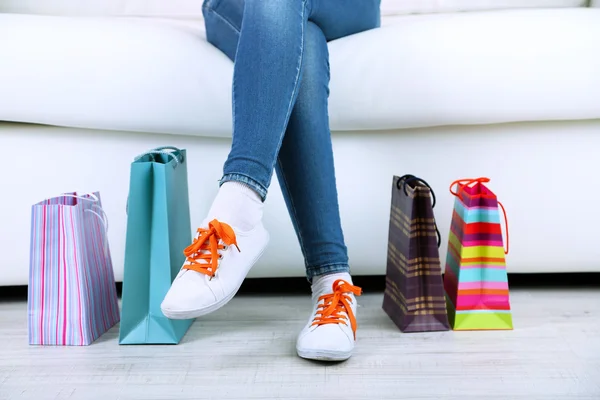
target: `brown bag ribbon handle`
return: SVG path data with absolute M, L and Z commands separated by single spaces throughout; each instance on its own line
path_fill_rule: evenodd
M 429 188 L 432 198 L 432 210 L 436 204 L 436 197 L 434 191 L 428 183 L 422 179 L 410 174 L 406 174 L 401 177 L 397 180 L 396 186 L 398 190 L 402 190 L 403 190 L 404 194 L 408 195 L 406 188 L 406 185 L 410 182 L 416 182 L 414 181 L 420 182 L 424 185 Z M 441 245 L 441 235 L 436 222 L 434 218 L 434 225 L 436 233 L 437 239 L 437 243 L 438 249 Z M 399 183 L 404 180 L 403 184 L 401 188 Z

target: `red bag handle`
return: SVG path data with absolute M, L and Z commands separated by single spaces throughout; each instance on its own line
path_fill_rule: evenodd
M 486 177 L 482 177 L 478 178 L 469 178 L 459 179 L 452 182 L 449 189 L 454 196 L 459 197 L 460 194 L 464 187 L 476 183 L 486 183 L 490 182 L 490 179 Z M 507 254 L 509 253 L 509 239 L 508 220 L 506 211 L 502 203 L 498 200 L 498 204 L 502 210 L 504 218 L 505 224 L 505 229 L 507 240 L 506 249 L 504 249 L 504 253 Z M 458 185 L 458 189 L 455 193 L 452 189 L 454 185 Z
M 450 186 L 450 191 L 453 195 L 458 197 L 463 189 L 464 186 L 468 186 L 474 183 L 486 183 L 490 182 L 490 179 L 486 177 L 482 177 L 478 178 L 469 178 L 459 179 L 452 182 Z M 458 185 L 459 189 L 456 193 L 452 189 L 453 185 Z

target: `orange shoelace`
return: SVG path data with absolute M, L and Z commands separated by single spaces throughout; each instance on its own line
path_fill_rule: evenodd
M 341 323 L 347 326 L 346 317 L 341 313 L 346 313 L 356 339 L 356 331 L 357 325 L 355 317 L 350 304 L 351 301 L 350 292 L 359 297 L 362 292 L 360 287 L 354 286 L 343 280 L 336 280 L 333 285 L 333 293 L 324 295 L 319 297 L 319 302 L 324 302 L 317 308 L 316 316 L 311 326 L 317 326 L 329 324 L 337 324 Z
M 198 235 L 191 245 L 184 250 L 184 253 L 187 258 L 183 268 L 196 271 L 206 275 L 212 278 L 215 276 L 217 270 L 220 257 L 219 251 L 224 250 L 229 246 L 234 246 L 240 251 L 236 241 L 236 234 L 230 226 L 215 219 L 209 223 L 208 229 L 199 228 L 197 231 Z

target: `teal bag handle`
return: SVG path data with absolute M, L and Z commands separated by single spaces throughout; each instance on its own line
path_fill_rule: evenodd
M 155 162 L 155 155 L 165 155 L 168 157 L 172 157 L 175 162 L 173 167 L 176 168 L 180 164 L 185 162 L 185 159 L 182 153 L 182 150 L 174 146 L 162 146 L 147 151 L 139 155 L 134 158 L 134 163 L 146 156 L 151 156 L 151 162 Z M 126 214 L 128 214 L 129 197 L 126 203 Z
M 155 160 L 154 155 L 164 155 L 168 157 L 172 157 L 175 162 L 174 167 L 175 168 L 181 163 L 185 161 L 184 157 L 180 149 L 174 146 L 164 146 L 160 147 L 157 147 L 139 155 L 134 158 L 134 162 L 137 161 L 146 156 L 151 156 L 153 163 Z

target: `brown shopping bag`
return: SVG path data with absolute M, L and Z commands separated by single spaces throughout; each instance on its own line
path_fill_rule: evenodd
M 433 208 L 435 204 L 435 196 L 429 185 L 423 180 L 412 175 L 405 175 L 401 177 L 394 176 L 393 181 L 389 233 L 386 281 L 383 308 L 396 325 L 404 332 L 444 331 L 449 329 L 438 247 L 440 242 L 439 232 L 434 219 Z

